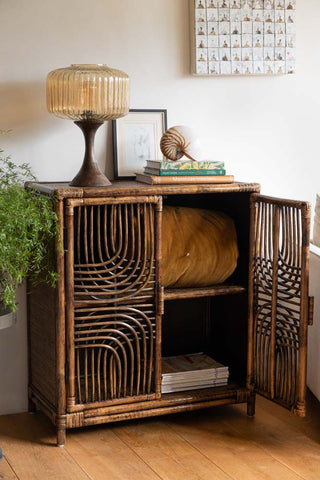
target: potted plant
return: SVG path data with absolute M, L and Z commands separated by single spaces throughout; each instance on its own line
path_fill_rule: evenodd
M 47 256 L 47 242 L 55 237 L 57 230 L 57 218 L 50 198 L 39 194 L 35 191 L 24 188 L 24 182 L 36 180 L 28 164 L 16 165 L 9 156 L 5 156 L 0 148 L 0 329 L 9 326 L 13 319 L 13 314 L 17 308 L 16 295 L 18 287 L 27 276 L 33 281 L 37 281 L 41 272 L 41 280 L 54 286 L 57 274 L 52 268 L 52 264 Z

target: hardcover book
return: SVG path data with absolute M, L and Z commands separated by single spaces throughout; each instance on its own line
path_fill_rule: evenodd
M 226 170 L 224 169 L 193 169 L 173 170 L 175 169 L 167 170 L 158 170 L 154 168 L 148 167 L 147 166 L 144 170 L 145 174 L 165 176 L 170 176 L 175 175 L 179 176 L 188 175 L 226 175 Z
M 147 168 L 155 168 L 158 170 L 198 170 L 203 169 L 207 170 L 214 169 L 224 169 L 224 162 L 218 161 L 201 161 L 197 162 L 189 161 L 176 161 L 164 160 L 160 161 L 154 160 L 147 160 L 147 165 L 146 163 Z
M 160 184 L 228 184 L 234 182 L 234 175 L 183 175 L 165 176 L 155 175 L 136 173 L 136 181 L 153 185 Z

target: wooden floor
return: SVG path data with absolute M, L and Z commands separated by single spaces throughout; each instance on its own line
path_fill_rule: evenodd
M 0 417 L 0 443 L 4 456 L 0 464 L 0 479 L 41 480 L 119 480 L 229 480 L 279 480 L 320 480 L 320 405 L 311 395 L 308 401 L 309 413 L 307 419 L 299 419 L 280 407 L 258 397 L 256 417 L 252 420 L 246 416 L 245 405 L 218 407 L 200 411 L 151 419 L 118 423 L 113 425 L 92 427 L 68 432 L 66 446 L 62 448 L 55 447 L 55 433 L 50 423 L 41 413 L 12 415 Z

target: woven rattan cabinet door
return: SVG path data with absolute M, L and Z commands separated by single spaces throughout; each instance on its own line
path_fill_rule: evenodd
M 81 199 L 68 200 L 66 207 L 67 243 L 66 287 L 67 321 L 67 408 L 69 412 L 98 406 L 152 399 L 160 396 L 160 349 L 159 280 L 160 231 L 161 199 L 157 197 L 129 197 L 131 198 Z
M 307 330 L 309 313 L 308 282 L 309 256 L 310 210 L 309 203 L 270 198 L 253 194 L 251 201 L 251 223 L 249 291 L 249 339 L 248 362 L 248 388 L 290 409 L 300 416 L 305 416 L 306 369 L 307 345 Z

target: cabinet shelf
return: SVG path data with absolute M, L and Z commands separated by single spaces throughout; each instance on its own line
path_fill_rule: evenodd
M 208 287 L 194 288 L 172 288 L 164 290 L 164 300 L 186 299 L 189 298 L 196 298 L 212 296 L 219 296 L 226 295 L 241 294 L 247 292 L 245 287 L 237 285 L 220 284 Z

